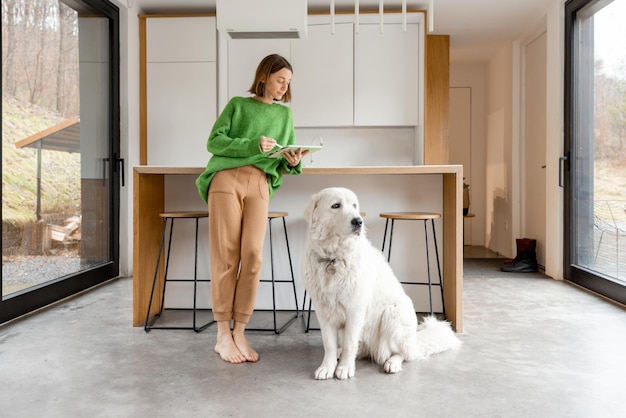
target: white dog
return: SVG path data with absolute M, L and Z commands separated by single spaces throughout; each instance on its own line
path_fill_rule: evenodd
M 450 349 L 459 347 L 461 343 L 452 330 L 449 323 L 432 318 L 426 318 L 418 329 L 417 319 L 412 301 L 406 294 L 380 250 L 374 248 L 366 237 L 356 195 L 350 190 L 343 188 L 327 188 L 314 195 L 305 212 L 305 218 L 309 227 L 303 262 L 304 285 L 314 304 L 322 335 L 324 350 L 324 359 L 315 372 L 315 379 L 328 379 L 334 376 L 340 379 L 346 379 L 354 376 L 356 358 L 371 358 L 389 374 L 402 371 L 402 362 L 421 358 Z

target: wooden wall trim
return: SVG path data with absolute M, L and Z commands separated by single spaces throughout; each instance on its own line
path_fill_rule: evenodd
M 139 165 L 147 165 L 147 73 L 146 44 L 146 16 L 139 16 L 139 101 Z
M 450 39 L 449 35 L 427 35 L 426 40 L 425 75 L 425 129 L 424 164 L 449 164 L 448 143 L 449 95 L 449 59 Z

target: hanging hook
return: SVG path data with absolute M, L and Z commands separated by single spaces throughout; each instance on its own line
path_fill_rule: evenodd
M 331 27 L 331 34 L 335 35 L 335 4 L 334 0 L 331 0 L 330 3 L 330 7 Z
M 355 0 L 355 33 L 359 34 L 359 0 Z
M 382 34 L 384 33 L 383 23 L 384 17 L 384 0 L 379 0 L 379 33 Z
M 407 2 L 408 1 L 404 0 L 402 2 L 402 28 L 403 32 L 406 32 L 407 26 L 406 28 L 407 20 Z

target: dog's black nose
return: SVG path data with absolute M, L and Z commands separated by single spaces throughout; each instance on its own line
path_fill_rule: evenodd
M 351 220 L 351 221 L 353 228 L 357 229 L 362 227 L 363 223 L 363 219 L 360 217 L 356 217 Z

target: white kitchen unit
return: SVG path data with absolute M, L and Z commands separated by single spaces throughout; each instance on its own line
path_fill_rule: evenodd
M 401 23 L 388 23 L 383 25 L 383 33 L 380 33 L 380 25 L 376 23 L 360 23 L 359 32 L 355 35 L 354 52 L 355 67 L 354 82 L 354 126 L 412 126 L 421 125 L 419 102 L 424 90 L 418 87 L 423 76 L 423 60 L 421 66 L 419 56 L 424 44 L 419 42 L 424 32 L 417 23 L 406 24 L 406 31 L 403 30 Z
M 335 33 L 331 33 L 331 27 L 329 23 L 315 24 L 311 23 L 321 19 L 310 19 L 308 27 L 308 39 L 291 42 L 291 62 L 294 68 L 294 75 L 292 83 L 292 107 L 294 118 L 294 124 L 298 127 L 344 127 L 353 125 L 354 103 L 353 28 L 353 23 L 339 23 L 334 26 Z
M 191 17 L 146 17 L 146 90 L 147 140 L 147 163 L 153 165 L 176 166 L 204 166 L 207 161 L 207 153 L 201 151 L 206 149 L 206 141 L 217 115 L 217 57 L 216 24 L 215 17 L 207 16 L 195 16 Z
M 353 15 L 345 14 L 336 16 L 333 29 L 328 15 L 309 16 L 308 39 L 289 40 L 279 39 L 231 40 L 221 36 L 220 58 L 229 64 L 221 69 L 220 79 L 228 78 L 228 99 L 235 95 L 244 95 L 251 82 L 256 66 L 262 57 L 271 53 L 281 54 L 290 61 L 294 68 L 294 91 L 293 106 L 296 127 L 361 126 L 411 126 L 422 125 L 423 117 L 424 53 L 424 29 L 422 13 L 408 13 L 405 28 L 400 13 L 386 13 L 383 19 L 382 34 L 379 14 L 364 14 L 359 17 L 358 32 Z
M 308 17 L 308 39 L 289 40 L 283 39 L 232 40 L 219 33 L 219 50 L 220 110 L 232 96 L 247 94 L 257 64 L 266 54 L 279 53 L 290 61 L 294 68 L 291 105 L 298 142 L 308 144 L 322 135 L 327 156 L 354 156 L 354 138 L 362 137 L 357 149 L 378 149 L 382 146 L 386 152 L 384 162 L 358 161 L 351 157 L 342 165 L 421 165 L 424 160 L 424 43 L 425 39 L 424 14 L 420 12 L 409 13 L 403 26 L 402 13 L 384 13 L 381 27 L 379 14 L 361 14 L 357 25 L 353 14 L 336 15 L 333 26 L 329 15 L 313 15 Z M 337 166 L 337 161 L 328 161 L 325 155 L 320 155 L 317 164 Z M 384 135 L 371 133 L 383 129 Z

